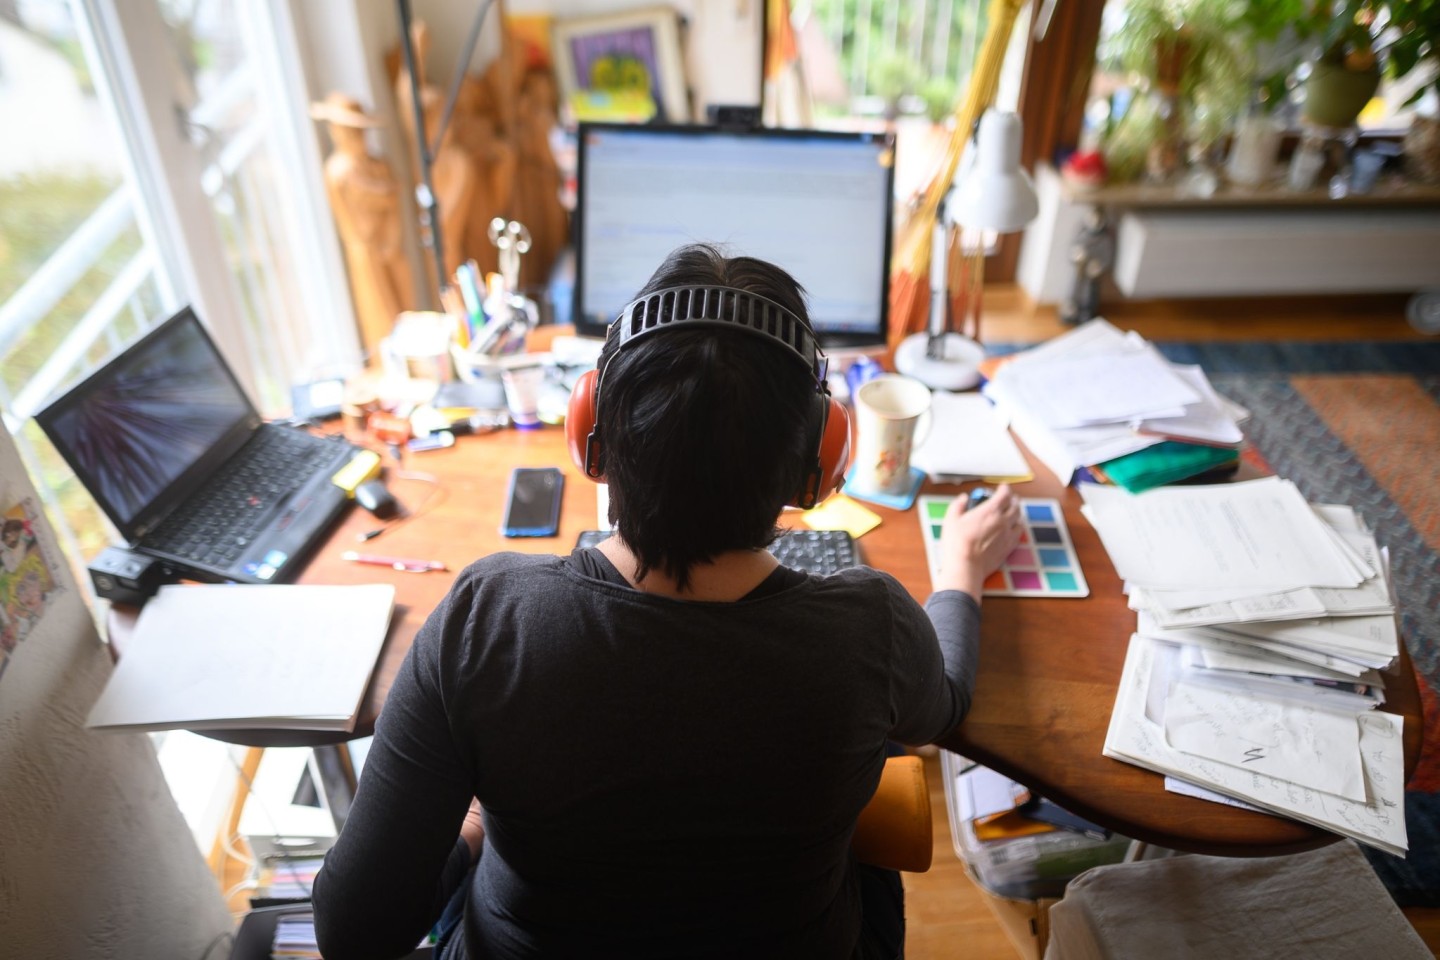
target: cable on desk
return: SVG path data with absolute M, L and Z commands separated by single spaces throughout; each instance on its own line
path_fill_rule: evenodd
M 401 525 L 424 515 L 444 501 L 447 491 L 433 474 L 416 471 L 395 470 L 392 477 L 397 480 L 428 483 L 432 486 L 415 509 L 404 508 L 402 515 L 381 526 L 358 535 L 356 539 L 361 542 L 368 542 Z

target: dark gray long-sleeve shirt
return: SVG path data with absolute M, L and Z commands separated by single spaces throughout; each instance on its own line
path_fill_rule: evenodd
M 602 956 L 849 957 L 858 936 L 861 912 L 849 844 L 857 816 L 879 781 L 886 739 L 926 743 L 956 728 L 969 706 L 978 644 L 978 605 L 957 590 L 935 594 L 923 610 L 891 576 L 866 567 L 819 579 L 781 570 L 751 595 L 732 603 L 683 602 L 633 590 L 595 550 L 567 558 L 499 553 L 469 566 L 421 629 L 386 701 L 347 823 L 314 886 L 317 933 L 327 959 L 404 955 L 434 923 L 469 860 L 457 832 L 473 795 L 483 805 L 487 839 L 470 887 L 461 936 L 467 957 Z

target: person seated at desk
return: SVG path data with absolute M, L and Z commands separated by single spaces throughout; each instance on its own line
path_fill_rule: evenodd
M 845 410 L 829 398 L 799 284 L 774 265 L 698 245 L 674 251 L 638 296 L 665 315 L 658 327 L 625 327 L 635 303 L 612 326 L 597 369 L 577 385 L 567 429 L 589 476 L 606 478 L 616 536 L 565 557 L 499 553 L 470 564 L 422 628 L 386 701 L 348 819 L 313 888 L 317 936 L 327 958 L 403 956 L 438 919 L 441 960 L 541 956 L 896 957 L 904 950 L 903 892 L 898 874 L 856 864 L 848 846 L 858 817 L 879 781 L 889 741 L 926 744 L 955 729 L 968 710 L 977 656 L 981 583 L 1018 542 L 1017 498 L 1004 486 L 985 505 L 945 517 L 943 585 L 922 608 L 892 576 L 864 566 L 817 578 L 779 566 L 767 549 L 784 505 L 828 493 L 840 482 L 849 450 Z M 753 305 L 780 311 L 779 336 L 703 319 Z M 826 418 L 836 418 L 839 446 L 823 444 Z

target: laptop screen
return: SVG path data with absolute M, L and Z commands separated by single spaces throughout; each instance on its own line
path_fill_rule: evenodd
M 188 308 L 157 327 L 37 415 L 37 421 L 99 505 L 124 536 L 133 541 L 200 484 L 245 441 L 261 420 L 193 311 Z

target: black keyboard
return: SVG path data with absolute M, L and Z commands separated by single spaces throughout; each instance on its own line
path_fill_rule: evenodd
M 789 530 L 769 546 L 769 550 L 785 566 L 814 575 L 829 575 L 843 569 L 861 564 L 857 544 L 848 532 L 837 530 L 814 531 L 810 530 Z
M 828 575 L 845 568 L 860 565 L 859 551 L 854 539 L 845 531 L 790 530 L 781 535 L 768 549 L 785 566 L 815 575 Z M 609 535 L 606 531 L 583 531 L 577 540 L 576 548 L 595 546 Z
M 197 562 L 223 566 L 236 559 L 261 529 L 272 520 L 277 510 L 315 475 L 317 457 L 329 457 L 330 442 L 288 427 L 263 427 L 221 473 L 167 517 L 144 540 L 146 546 Z

